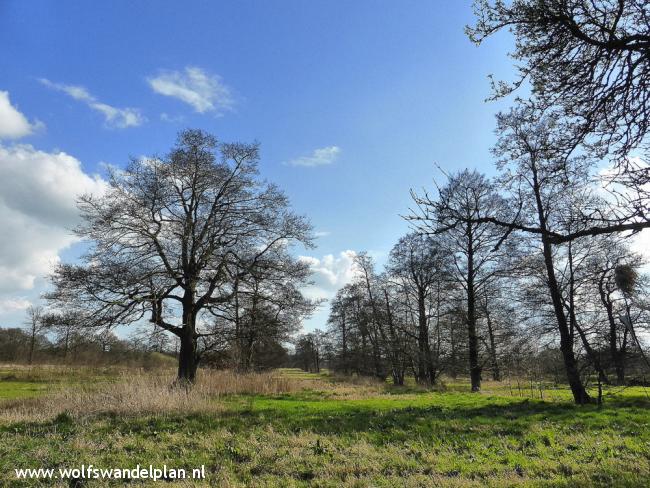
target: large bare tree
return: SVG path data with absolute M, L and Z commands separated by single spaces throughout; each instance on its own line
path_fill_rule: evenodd
M 581 222 L 575 222 L 573 216 L 582 213 L 570 196 L 588 190 L 591 160 L 585 156 L 573 156 L 572 143 L 563 130 L 563 126 L 551 117 L 541 117 L 534 107 L 525 105 L 498 116 L 498 126 L 499 140 L 494 151 L 502 171 L 502 180 L 512 195 L 514 207 L 518 209 L 514 219 L 519 229 L 538 236 L 546 274 L 546 282 L 555 317 L 566 374 L 576 403 L 582 404 L 591 401 L 580 377 L 574 346 L 571 315 L 565 311 L 565 301 L 556 265 L 554 247 L 558 243 L 550 237 L 568 230 L 569 234 Z
M 80 264 L 62 264 L 53 275 L 54 291 L 47 297 L 62 308 L 75 311 L 78 323 L 86 327 L 108 327 L 136 322 L 146 317 L 156 326 L 177 336 L 180 342 L 178 376 L 180 380 L 193 382 L 201 354 L 198 346 L 200 339 L 212 333 L 209 326 L 220 309 L 236 295 L 235 284 L 249 278 L 263 266 L 269 266 L 268 257 L 293 242 L 309 245 L 311 228 L 307 221 L 290 210 L 287 198 L 277 187 L 257 178 L 258 144 L 219 144 L 214 137 L 199 130 L 187 130 L 180 133 L 176 144 L 167 156 L 133 160 L 126 169 L 113 171 L 105 194 L 100 196 L 82 196 L 79 203 L 83 222 L 76 231 L 78 236 L 89 241 L 91 246 Z

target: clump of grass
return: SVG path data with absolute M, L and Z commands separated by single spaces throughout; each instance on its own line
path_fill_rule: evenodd
M 74 418 L 84 418 L 107 414 L 123 416 L 206 413 L 215 413 L 223 410 L 218 397 L 232 394 L 273 395 L 296 392 L 304 388 L 302 382 L 269 373 L 258 373 L 240 374 L 230 371 L 202 371 L 196 384 L 189 388 L 175 385 L 171 374 L 157 375 L 139 372 L 128 374 L 122 374 L 115 380 L 110 382 L 88 383 L 61 388 L 38 398 L 29 398 L 11 401 L 0 404 L 0 422 L 46 421 L 61 415 L 68 415 Z
M 185 411 L 190 412 L 208 410 L 209 398 L 202 388 L 183 389 L 172 387 L 170 381 L 155 376 L 137 375 L 122 381 L 112 382 L 96 385 L 85 385 L 63 388 L 41 397 L 8 402 L 0 406 L 0 421 L 6 422 L 37 421 L 45 421 L 65 415 L 75 418 L 83 418 L 108 413 L 119 415 L 158 414 Z
M 239 373 L 228 370 L 210 370 L 206 371 L 201 371 L 197 386 L 210 392 L 211 395 L 249 394 L 256 395 L 273 395 L 297 392 L 309 387 L 313 386 L 310 382 L 271 372 L 251 373 Z

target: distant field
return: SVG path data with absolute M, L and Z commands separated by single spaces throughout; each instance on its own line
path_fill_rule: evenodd
M 261 486 L 376 487 L 564 486 L 568 487 L 615 486 L 650 486 L 650 393 L 643 388 L 612 389 L 605 392 L 604 408 L 574 406 L 563 389 L 537 389 L 511 383 L 488 383 L 484 393 L 472 395 L 461 381 L 430 392 L 412 386 L 398 389 L 368 380 L 346 380 L 283 369 L 266 375 L 241 377 L 228 373 L 202 373 L 200 384 L 190 393 L 167 390 L 168 379 L 115 370 L 57 370 L 0 368 L 0 476 L 5 486 L 123 486 L 95 480 L 69 485 L 69 481 L 17 481 L 13 469 L 90 465 L 101 467 L 167 466 L 192 468 L 205 465 L 207 482 L 169 481 L 163 486 Z M 62 403 L 64 411 L 52 403 L 51 397 Z M 144 400 L 132 398 L 139 391 Z

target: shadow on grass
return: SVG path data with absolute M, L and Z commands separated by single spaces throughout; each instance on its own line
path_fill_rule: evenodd
M 601 432 L 605 429 L 611 429 L 622 435 L 636 435 L 641 425 L 650 423 L 650 402 L 641 398 L 623 400 L 619 403 L 612 402 L 601 410 L 594 406 L 579 407 L 568 403 L 550 403 L 539 401 L 517 399 L 504 403 L 502 398 L 482 397 L 483 404 L 473 406 L 466 403 L 445 405 L 428 404 L 391 406 L 389 401 L 380 404 L 370 401 L 308 401 L 296 399 L 259 397 L 238 397 L 231 400 L 231 409 L 214 415 L 197 414 L 142 418 L 108 417 L 102 428 L 109 432 L 135 433 L 145 437 L 154 436 L 163 431 L 175 432 L 180 431 L 198 434 L 223 429 L 236 433 L 249 432 L 253 429 L 271 427 L 277 432 L 292 433 L 308 432 L 313 434 L 356 437 L 363 436 L 370 443 L 401 442 L 412 440 L 429 443 L 461 438 L 465 441 L 479 440 L 488 436 L 525 437 L 535 425 L 543 424 L 557 432 L 574 433 Z M 492 405 L 491 401 L 503 403 Z

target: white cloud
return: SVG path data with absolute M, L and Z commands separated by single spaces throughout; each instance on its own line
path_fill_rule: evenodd
M 75 99 L 84 103 L 92 109 L 102 114 L 107 127 L 116 128 L 124 128 L 140 126 L 147 120 L 141 113 L 139 109 L 127 107 L 128 108 L 118 108 L 99 101 L 96 97 L 89 93 L 87 89 L 81 86 L 68 85 L 52 82 L 46 79 L 40 79 L 40 82 L 47 87 L 60 91 Z
M 0 139 L 15 139 L 29 135 L 42 124 L 37 122 L 33 124 L 29 122 L 27 118 L 15 107 L 10 102 L 8 91 L 0 91 Z
M 283 164 L 292 166 L 313 167 L 332 164 L 337 158 L 342 150 L 337 146 L 329 146 L 327 147 L 315 149 L 309 156 L 302 156 L 291 160 Z
M 309 256 L 301 256 L 297 259 L 308 264 L 313 273 L 312 279 L 315 283 L 302 291 L 308 298 L 332 298 L 339 289 L 352 281 L 358 275 L 358 271 L 354 263 L 356 252 L 351 250 L 341 251 L 338 255 L 330 254 L 326 255 L 321 258 Z
M 197 113 L 214 112 L 218 115 L 234 109 L 235 102 L 230 88 L 224 84 L 220 76 L 208 73 L 197 67 L 186 67 L 184 71 L 165 71 L 155 77 L 148 78 L 148 83 L 155 92 L 159 94 L 176 98 L 190 105 Z
M 165 122 L 177 124 L 175 123 L 183 123 L 185 119 L 185 117 L 181 115 L 175 115 L 177 116 L 170 115 L 164 112 L 160 114 L 160 119 Z
M 0 240 L 0 292 L 14 292 L 33 288 L 36 279 L 47 274 L 59 260 L 59 253 L 77 240 L 69 231 L 80 221 L 75 199 L 82 193 L 103 193 L 107 183 L 99 177 L 92 177 L 83 172 L 80 161 L 65 153 L 40 151 L 29 145 L 16 145 L 8 147 L 0 146 L 0 225 L 6 238 Z
M 326 237 L 332 234 L 331 233 L 330 231 L 316 231 L 315 233 L 314 231 L 314 236 L 318 238 L 319 237 Z
M 650 230 L 646 229 L 641 231 L 636 235 L 632 237 L 630 245 L 631 249 L 645 258 L 648 259 L 650 258 Z M 645 272 L 650 272 L 650 263 L 644 267 Z
M 31 305 L 30 301 L 24 298 L 8 298 L 4 299 L 0 299 L 0 314 L 5 314 L 25 310 Z
M 615 183 L 617 173 L 612 164 L 603 166 L 599 171 L 600 186 L 596 186 L 596 191 L 599 196 L 615 205 L 617 198 L 623 198 L 627 197 L 634 198 L 634 196 L 627 188 Z M 639 254 L 645 258 L 650 260 L 650 229 L 645 229 L 630 238 L 630 246 L 631 250 Z M 633 156 L 628 159 L 633 167 L 640 169 L 646 169 L 650 166 L 649 163 L 642 158 L 637 156 Z M 642 190 L 647 192 L 650 191 L 650 184 L 646 184 L 642 186 Z M 646 272 L 650 272 L 650 263 L 644 267 Z

